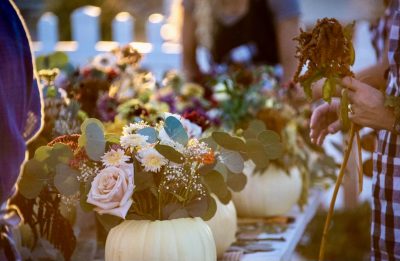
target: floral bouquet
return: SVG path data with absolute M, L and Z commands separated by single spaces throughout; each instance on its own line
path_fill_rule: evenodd
M 170 70 L 165 76 L 161 83 L 161 88 L 159 88 L 155 96 L 155 100 L 163 103 L 168 104 L 170 112 L 179 114 L 202 127 L 203 132 L 204 131 L 211 127 L 219 127 L 221 122 L 219 118 L 215 116 L 215 110 L 213 110 L 217 104 L 215 100 L 211 97 L 210 93 L 206 87 L 193 82 L 185 82 L 182 76 L 176 72 Z
M 103 124 L 95 119 L 87 119 L 81 126 L 81 134 L 60 136 L 48 144 L 37 149 L 33 158 L 27 162 L 22 176 L 18 185 L 19 193 L 14 201 L 20 208 L 26 222 L 36 234 L 48 238 L 55 246 L 60 248 L 67 260 L 71 255 L 75 244 L 73 231 L 59 209 L 60 201 L 75 204 L 79 202 L 83 210 L 96 212 L 101 223 L 109 228 L 115 226 L 124 219 L 166 220 L 187 217 L 200 217 L 206 220 L 212 217 L 216 210 L 216 203 L 211 194 L 215 194 L 221 202 L 229 202 L 232 196 L 232 191 L 240 191 L 246 185 L 246 176 L 242 173 L 244 166 L 244 159 L 269 160 L 280 156 L 277 150 L 281 141 L 270 130 L 247 141 L 224 132 L 213 132 L 211 136 L 200 140 L 201 128 L 180 116 L 168 114 L 162 122 L 152 125 L 142 121 L 125 126 L 121 137 L 105 133 Z
M 272 67 L 261 67 L 247 68 L 240 66 L 232 66 L 226 73 L 218 75 L 208 83 L 212 85 L 212 98 L 217 101 L 218 114 L 221 118 L 222 124 L 229 129 L 236 129 L 244 126 L 248 124 L 249 120 L 254 119 L 257 113 L 265 104 L 267 96 L 267 92 L 277 87 L 277 81 Z

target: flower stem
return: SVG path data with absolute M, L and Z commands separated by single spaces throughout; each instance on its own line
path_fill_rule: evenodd
M 325 223 L 321 243 L 319 254 L 319 261 L 323 261 L 324 259 L 325 250 L 327 241 L 328 232 L 330 224 L 331 219 L 334 211 L 334 208 L 337 196 L 345 171 L 348 162 L 352 147 L 356 131 L 355 130 L 355 125 L 353 122 L 351 125 L 349 142 L 345 151 L 343 162 L 341 166 L 337 180 L 335 186 L 329 209 Z

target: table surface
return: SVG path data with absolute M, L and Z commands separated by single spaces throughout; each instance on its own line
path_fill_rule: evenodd
M 285 261 L 290 260 L 298 243 L 302 236 L 308 224 L 314 216 L 321 202 L 322 194 L 323 194 L 322 190 L 317 189 L 310 190 L 310 193 L 308 203 L 304 208 L 302 212 L 298 206 L 294 207 L 286 216 L 294 218 L 294 222 L 288 225 L 287 229 L 284 232 L 271 234 L 265 233 L 261 233 L 257 235 L 258 239 L 268 238 L 285 239 L 283 240 L 267 240 L 267 246 L 271 248 L 266 252 L 256 252 L 242 255 L 240 261 L 271 261 L 280 260 Z

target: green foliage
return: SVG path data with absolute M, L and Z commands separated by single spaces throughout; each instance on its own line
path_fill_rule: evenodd
M 45 185 L 51 181 L 56 174 L 57 170 L 57 166 L 60 164 L 67 164 L 73 155 L 71 149 L 66 145 L 60 143 L 56 143 L 53 147 L 47 146 L 43 146 L 37 149 L 35 153 L 34 158 L 28 161 L 25 165 L 24 169 L 23 174 L 18 184 L 19 191 L 25 198 L 32 199 L 37 197 Z
M 79 191 L 80 184 L 77 178 L 80 174 L 77 170 L 73 169 L 66 164 L 61 163 L 57 165 L 56 169 L 56 173 L 54 177 L 54 184 L 58 191 L 63 195 L 67 196 L 71 196 L 75 194 L 75 193 Z
M 151 127 L 146 127 L 148 128 L 144 128 L 138 131 L 137 133 L 141 135 L 146 136 L 148 137 L 147 142 L 152 143 L 156 143 L 158 141 L 157 136 L 158 138 L 158 133 L 155 129 Z
M 215 194 L 219 199 L 225 199 L 230 198 L 224 203 L 226 204 L 230 201 L 231 197 L 230 193 L 225 182 L 224 178 L 220 173 L 215 170 L 212 170 L 212 171 L 202 176 L 203 181 L 206 185 L 210 191 L 210 192 Z
M 237 174 L 242 173 L 242 172 L 244 168 L 244 161 L 240 153 L 239 152 L 225 149 L 222 149 L 221 152 L 220 156 L 224 164 L 229 170 L 230 171 Z
M 170 116 L 166 118 L 164 128 L 169 137 L 174 141 L 186 146 L 188 141 L 188 134 L 179 120 L 172 116 Z
M 241 151 L 245 151 L 245 144 L 243 140 L 237 137 L 234 137 L 229 134 L 225 132 L 222 132 L 216 131 L 212 133 L 212 137 L 215 142 L 216 143 L 222 147 L 228 150 Z
M 169 146 L 165 145 L 157 144 L 155 147 L 156 150 L 162 155 L 169 160 L 176 163 L 180 164 L 184 163 L 184 157 L 181 153 L 177 151 L 173 148 Z
M 85 148 L 86 153 L 91 159 L 95 161 L 100 161 L 101 157 L 105 152 L 106 145 L 106 141 L 104 133 L 104 127 L 102 123 L 97 119 L 89 118 L 84 121 L 81 127 L 82 134 L 79 139 L 79 145 Z

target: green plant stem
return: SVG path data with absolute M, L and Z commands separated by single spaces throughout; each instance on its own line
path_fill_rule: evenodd
M 337 196 L 345 171 L 348 162 L 352 147 L 356 131 L 355 130 L 355 125 L 353 122 L 351 125 L 349 142 L 345 152 L 344 158 L 339 173 L 335 186 L 329 209 L 325 223 L 322 237 L 320 249 L 319 254 L 319 261 L 323 261 L 324 259 L 325 250 L 327 241 L 328 233 L 329 228 L 331 219 L 333 214 Z
M 161 220 L 162 214 L 162 207 L 161 209 L 162 201 L 162 193 L 161 189 L 159 189 L 158 194 L 158 219 Z

